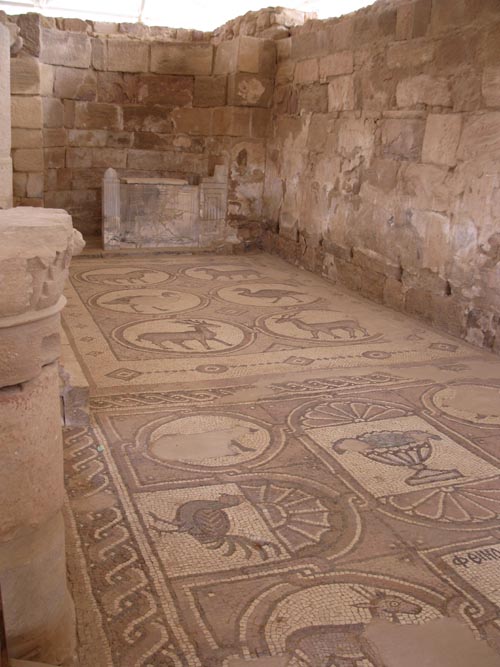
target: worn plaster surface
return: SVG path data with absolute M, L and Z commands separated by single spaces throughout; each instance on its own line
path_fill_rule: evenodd
M 68 429 L 66 443 L 70 565 L 78 621 L 82 667 L 120 666 L 251 667 L 401 667 L 412 664 L 444 666 L 443 651 L 460 657 L 464 665 L 500 665 L 500 460 L 500 363 L 497 358 L 354 295 L 265 254 L 240 257 L 151 255 L 106 259 L 81 258 L 73 264 L 63 321 L 91 388 L 92 427 Z

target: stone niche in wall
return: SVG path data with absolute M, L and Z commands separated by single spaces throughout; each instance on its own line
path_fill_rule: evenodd
M 142 178 L 119 176 L 112 167 L 106 171 L 103 181 L 103 244 L 105 249 L 135 247 L 187 248 L 214 249 L 239 242 L 234 231 L 226 222 L 228 181 L 227 167 L 216 165 L 213 177 L 189 176 L 185 179 L 169 178 Z

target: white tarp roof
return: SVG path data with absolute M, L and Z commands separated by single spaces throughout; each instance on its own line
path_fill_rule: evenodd
M 136 22 L 140 20 L 146 24 L 176 28 L 188 28 L 209 31 L 240 15 L 269 6 L 272 2 L 264 0 L 18 0 L 14 1 L 0 0 L 0 9 L 9 14 L 16 14 L 34 11 L 48 16 L 63 17 L 75 17 L 102 21 L 123 22 Z M 371 4 L 375 0 L 285 0 L 281 6 L 307 11 L 317 12 L 319 18 L 327 18 L 342 15 Z

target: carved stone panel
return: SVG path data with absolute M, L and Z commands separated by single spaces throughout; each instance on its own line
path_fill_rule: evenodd
M 223 244 L 237 242 L 234 232 L 226 223 L 227 195 L 227 169 L 217 166 L 213 176 L 202 179 L 199 185 L 190 184 L 196 179 L 152 178 L 120 178 L 114 169 L 107 169 L 103 182 L 103 238 L 105 249 L 118 246 L 148 247 L 160 247 L 215 248 Z

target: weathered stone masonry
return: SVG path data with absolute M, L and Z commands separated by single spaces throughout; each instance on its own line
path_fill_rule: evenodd
M 500 94 L 500 7 L 496 0 L 386 0 L 341 19 L 305 22 L 304 14 L 272 9 L 246 15 L 209 34 L 124 24 L 103 24 L 26 15 L 17 18 L 26 47 L 12 62 L 14 179 L 16 203 L 65 207 L 85 234 L 97 233 L 100 223 L 102 174 L 107 166 L 138 176 L 184 177 L 190 173 L 208 176 L 219 163 L 229 167 L 227 217 L 242 245 L 259 245 L 358 290 L 369 297 L 419 317 L 484 347 L 500 350 Z
M 49 19 L 32 13 L 16 18 L 26 46 L 12 62 L 13 154 L 16 204 L 60 207 L 70 211 L 76 227 L 87 235 L 99 234 L 101 215 L 101 183 L 105 168 L 112 167 L 122 174 L 139 177 L 183 177 L 187 175 L 212 176 L 216 165 L 224 165 L 229 172 L 228 220 L 236 230 L 241 243 L 251 243 L 259 237 L 262 211 L 265 153 L 265 143 L 272 99 L 276 58 L 274 41 L 245 35 L 215 47 L 210 35 L 193 31 L 150 28 L 141 25 L 99 23 L 65 19 Z
M 378 4 L 335 21 L 311 21 L 293 30 L 291 37 L 277 42 L 278 60 L 273 106 L 272 136 L 267 145 L 264 247 L 362 292 L 366 296 L 425 319 L 474 343 L 500 352 L 500 5 L 494 0 L 419 0 Z

